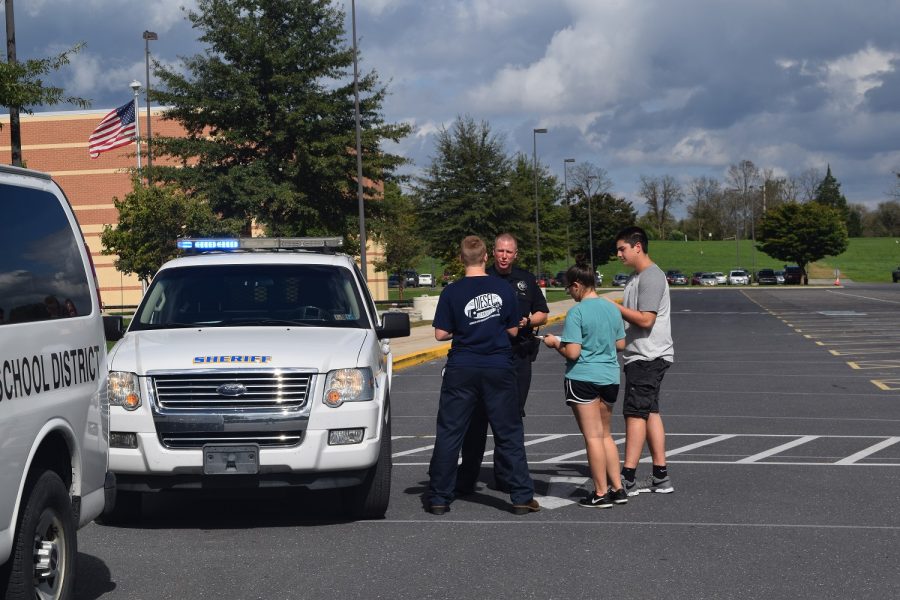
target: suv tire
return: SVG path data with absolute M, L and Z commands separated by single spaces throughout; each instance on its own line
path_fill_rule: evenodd
M 27 487 L 32 488 L 26 494 L 26 499 L 17 524 L 12 556 L 0 570 L 0 595 L 7 599 L 32 599 L 36 597 L 70 598 L 73 590 L 77 551 L 76 530 L 73 512 L 67 489 L 57 473 L 45 470 L 35 479 L 28 482 Z M 44 565 L 38 575 L 39 559 Z M 45 553 L 41 558 L 37 554 L 39 549 Z
M 355 519 L 383 519 L 390 501 L 392 462 L 391 453 L 391 433 L 390 420 L 383 426 L 379 456 L 375 465 L 369 469 L 364 481 L 361 485 L 347 489 L 344 493 L 344 506 L 351 517 Z

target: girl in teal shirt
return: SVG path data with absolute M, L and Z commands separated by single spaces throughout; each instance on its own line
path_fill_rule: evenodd
M 545 345 L 558 351 L 566 360 L 564 386 L 566 403 L 570 405 L 585 441 L 589 466 L 595 489 L 578 504 L 587 507 L 608 508 L 614 505 L 627 503 L 628 497 L 621 484 L 619 454 L 610 430 L 612 408 L 617 398 L 620 379 L 617 351 L 624 349 L 625 333 L 620 313 L 613 304 L 597 295 L 594 270 L 588 265 L 580 262 L 568 269 L 566 275 L 567 291 L 577 303 L 567 314 L 561 337 L 549 334 L 544 337 Z

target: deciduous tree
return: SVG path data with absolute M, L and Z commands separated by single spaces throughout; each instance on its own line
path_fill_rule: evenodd
M 207 236 L 225 234 L 234 236 L 241 225 L 240 221 L 221 220 L 214 214 L 205 200 L 196 196 L 188 196 L 169 186 L 159 186 L 143 187 L 139 179 L 133 178 L 133 190 L 121 200 L 113 197 L 113 202 L 119 214 L 118 226 L 105 225 L 101 236 L 104 255 L 116 254 L 115 268 L 124 273 L 134 273 L 143 281 L 149 281 L 162 264 L 180 253 L 175 244 L 178 237 Z
M 834 208 L 824 206 L 814 202 L 801 204 L 794 202 L 788 202 L 767 212 L 763 220 L 757 248 L 776 259 L 797 264 L 803 270 L 806 281 L 806 265 L 828 256 L 835 256 L 844 252 L 848 246 L 847 229 L 841 214 Z

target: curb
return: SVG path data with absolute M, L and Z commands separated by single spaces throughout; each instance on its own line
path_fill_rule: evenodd
M 397 357 L 393 361 L 393 371 L 399 371 L 408 368 L 436 359 L 446 356 L 451 346 L 449 342 L 436 347 L 426 350 L 410 353 Z M 544 326 L 560 322 L 565 319 L 566 313 L 550 316 Z

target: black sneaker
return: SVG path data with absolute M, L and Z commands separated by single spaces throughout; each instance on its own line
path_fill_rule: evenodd
M 610 508 L 613 506 L 613 501 L 610 497 L 609 494 L 597 495 L 596 492 L 593 492 L 578 502 L 581 507 Z
M 613 490 L 610 488 L 607 492 L 606 496 L 616 504 L 624 504 L 628 502 L 628 494 L 624 487 L 617 490 Z

